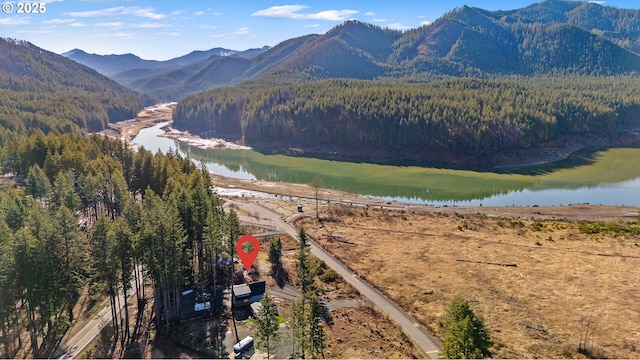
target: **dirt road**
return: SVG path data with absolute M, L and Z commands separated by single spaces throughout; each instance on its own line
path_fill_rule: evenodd
M 360 278 L 346 266 L 312 240 L 311 243 L 311 253 L 326 263 L 327 266 L 338 273 L 364 296 L 399 325 L 407 336 L 413 341 L 426 357 L 434 359 L 438 358 L 441 348 L 436 339 L 431 336 L 407 313 L 372 286 Z M 229 204 L 233 204 L 237 207 L 250 214 L 258 214 L 259 216 L 252 218 L 253 222 L 266 226 L 275 226 L 276 228 L 285 232 L 294 238 L 297 238 L 297 231 L 293 226 L 282 219 L 281 215 L 265 207 L 255 203 L 233 200 L 229 200 Z

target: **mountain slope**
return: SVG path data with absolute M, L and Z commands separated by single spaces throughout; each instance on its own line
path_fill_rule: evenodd
M 298 52 L 301 48 L 315 39 L 318 35 L 310 35 L 292 39 L 283 42 L 272 48 L 264 48 L 257 50 L 248 50 L 238 54 L 225 57 L 214 57 L 182 67 L 174 68 L 139 78 L 129 84 L 134 89 L 161 98 L 169 100 L 179 100 L 186 96 L 220 86 L 228 86 L 249 79 L 254 79 L 270 71 L 280 65 L 285 59 Z
M 588 74 L 617 74 L 637 71 L 640 67 L 640 57 L 632 51 L 634 46 L 623 48 L 620 43 L 634 44 L 633 32 L 619 32 L 618 42 L 604 35 L 606 30 L 587 29 L 582 26 L 599 24 L 604 29 L 612 29 L 619 21 L 617 17 L 640 13 L 634 10 L 612 10 L 596 4 L 550 0 L 519 10 L 508 12 L 491 12 L 477 8 L 465 7 L 453 11 L 428 26 L 406 32 L 394 45 L 395 49 L 391 57 L 397 66 L 406 66 L 406 62 L 435 58 L 448 62 L 458 63 L 463 67 L 487 74 L 520 74 L 525 75 L 564 72 Z M 576 13 L 588 9 L 592 14 L 588 16 L 583 14 L 581 22 Z M 586 21 L 595 17 L 600 14 L 600 20 Z M 634 26 L 640 27 L 640 22 L 636 22 Z
M 90 54 L 78 49 L 74 49 L 61 55 L 64 56 L 89 67 L 119 82 L 128 86 L 135 83 L 145 83 L 142 79 L 157 75 L 162 77 L 166 73 L 172 70 L 178 70 L 183 67 L 188 67 L 204 61 L 212 61 L 218 58 L 234 55 L 243 58 L 249 58 L 261 54 L 270 48 L 267 46 L 257 49 L 250 49 L 243 51 L 232 50 L 218 47 L 203 51 L 193 51 L 188 54 L 165 61 L 150 60 L 146 60 L 132 54 L 112 55 L 104 55 Z
M 122 86 L 93 70 L 76 62 L 37 47 L 27 42 L 0 38 L 0 115 L 0 126 L 16 131 L 23 132 L 31 128 L 37 128 L 47 132 L 80 132 L 86 130 L 92 131 L 102 129 L 110 121 L 118 121 L 130 118 L 143 106 L 144 99 L 138 94 Z
M 518 151 L 563 137 L 591 136 L 611 140 L 626 138 L 620 130 L 636 122 L 640 99 L 634 91 L 640 86 L 640 56 L 633 51 L 634 29 L 640 29 L 636 10 L 623 10 L 578 2 L 550 0 L 520 10 L 495 12 L 466 6 L 453 10 L 431 24 L 401 33 L 350 20 L 324 34 L 311 38 L 270 70 L 259 77 L 232 87 L 196 94 L 181 101 L 174 114 L 174 127 L 207 136 L 232 138 L 266 151 L 300 151 L 309 155 L 339 156 L 361 160 L 389 159 L 393 162 L 434 161 L 472 165 L 491 165 L 497 153 Z M 494 79 L 479 81 L 471 77 Z M 451 76 L 466 78 L 454 80 Z
M 107 76 L 112 76 L 120 72 L 133 69 L 155 69 L 163 67 L 162 62 L 153 60 L 145 60 L 133 54 L 111 55 L 103 55 L 91 54 L 79 49 L 74 49 L 61 55 L 98 71 L 98 72 Z

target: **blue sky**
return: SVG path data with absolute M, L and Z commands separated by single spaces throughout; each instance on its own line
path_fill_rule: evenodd
M 53 52 L 60 53 L 76 48 L 99 54 L 114 54 L 133 53 L 146 59 L 163 60 L 183 55 L 193 50 L 206 50 L 216 46 L 236 50 L 275 45 L 287 39 L 313 33 L 321 34 L 346 20 L 354 19 L 384 27 L 402 30 L 418 27 L 427 22 L 434 21 L 448 11 L 465 4 L 491 10 L 507 10 L 526 6 L 537 1 L 509 0 L 492 1 L 466 0 L 434 1 L 406 0 L 381 1 L 327 0 L 268 0 L 201 0 L 147 1 L 129 0 L 121 1 L 99 0 L 44 0 L 44 13 L 17 14 L 18 1 L 0 1 L 4 11 L 0 13 L 0 36 L 26 40 Z M 640 4 L 637 0 L 607 0 L 598 3 L 625 8 L 638 8 Z

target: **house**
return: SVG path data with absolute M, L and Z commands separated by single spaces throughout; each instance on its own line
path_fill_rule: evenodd
M 266 285 L 265 281 L 264 281 L 247 284 L 234 285 L 232 290 L 233 292 L 233 305 L 237 307 L 245 306 L 249 306 L 255 302 L 259 302 L 264 296 L 266 289 Z

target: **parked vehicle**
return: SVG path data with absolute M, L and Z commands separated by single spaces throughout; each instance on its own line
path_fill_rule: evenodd
M 251 336 L 247 336 L 239 342 L 234 345 L 233 348 L 236 353 L 238 353 L 246 350 L 252 347 L 254 342 L 254 340 Z

